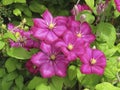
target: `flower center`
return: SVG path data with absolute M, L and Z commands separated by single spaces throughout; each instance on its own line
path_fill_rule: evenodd
M 52 23 L 49 24 L 49 29 L 53 29 L 55 25 Z
M 71 44 L 69 44 L 67 48 L 70 50 L 74 49 L 73 48 L 73 45 Z
M 96 59 L 92 58 L 90 61 L 90 62 L 92 65 L 96 64 Z
M 82 36 L 81 32 L 80 34 L 79 32 L 77 35 L 78 38 L 81 38 Z
M 53 53 L 50 57 L 51 60 L 55 60 L 56 57 Z

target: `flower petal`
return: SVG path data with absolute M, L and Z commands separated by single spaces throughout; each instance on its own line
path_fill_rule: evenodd
M 50 45 L 43 42 L 42 42 L 40 46 L 40 49 L 44 52 L 48 54 L 52 53 L 51 52 L 51 46 Z
M 98 59 L 97 60 L 97 61 L 95 65 L 105 68 L 106 66 L 106 58 L 103 56 Z
M 93 66 L 92 69 L 92 73 L 95 74 L 102 75 L 104 73 L 104 69 L 101 67 L 97 66 Z
M 49 78 L 55 75 L 55 73 L 54 68 L 52 63 L 48 62 L 46 63 L 44 63 L 40 68 L 40 72 L 42 76 L 42 77 L 47 78 Z
M 68 31 L 70 32 L 65 33 L 64 37 L 63 38 L 66 44 L 72 43 L 70 44 L 74 43 L 74 42 L 76 39 L 72 32 Z
M 60 24 L 65 25 L 67 21 L 67 17 L 62 16 L 58 16 L 54 18 L 54 23 L 55 21 L 57 25 L 62 25 Z
M 34 18 L 36 19 L 33 19 L 34 23 L 34 27 L 43 28 L 47 28 L 47 24 L 46 23 L 43 19 L 38 18 Z
M 94 41 L 95 39 L 95 35 L 91 34 L 87 34 L 89 35 L 82 35 L 84 36 L 80 38 L 87 42 L 90 43 Z M 78 39 L 79 39 L 79 38 L 78 37 Z
M 9 23 L 8 25 L 8 29 L 11 30 L 15 27 L 12 23 Z
M 47 55 L 41 52 L 38 53 L 32 56 L 31 60 L 33 64 L 34 64 L 39 67 L 41 65 L 49 61 Z
M 33 33 L 34 37 L 35 37 L 41 40 L 44 40 L 46 37 L 49 31 L 46 29 L 40 29 L 35 27 L 31 28 L 35 31 Z
M 88 64 L 90 60 L 92 57 L 92 50 L 90 48 L 86 48 L 86 52 L 84 54 L 79 56 L 80 57 L 80 61 L 85 64 Z
M 58 39 L 58 38 L 55 34 L 54 32 L 50 31 L 49 32 L 46 37 L 45 42 L 48 43 L 52 43 Z
M 81 68 L 80 69 L 83 74 L 91 74 L 91 66 L 90 66 L 86 64 L 82 64 Z
M 91 33 L 91 29 L 88 23 L 85 22 L 80 25 L 80 30 L 83 35 L 86 34 L 90 34 Z
M 57 47 L 67 47 L 67 44 L 66 46 L 65 42 L 62 41 L 64 40 L 58 40 L 55 45 Z
M 62 62 L 56 62 L 54 65 L 56 75 L 63 77 L 67 76 L 66 75 L 67 67 L 66 63 Z
M 93 51 L 93 58 L 97 59 L 96 60 L 100 58 L 102 56 L 104 56 L 103 52 L 99 50 L 95 49 Z
M 56 26 L 53 30 L 57 36 L 61 36 L 67 29 L 66 27 L 61 25 L 62 26 Z
M 42 14 L 43 19 L 49 24 L 51 24 L 49 23 L 53 21 L 53 17 L 51 13 L 47 10 Z

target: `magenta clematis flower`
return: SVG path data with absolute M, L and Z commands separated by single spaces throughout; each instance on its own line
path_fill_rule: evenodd
M 65 31 L 67 30 L 66 25 L 67 18 L 62 16 L 60 16 L 53 18 L 53 17 L 49 11 L 47 10 L 42 14 L 42 18 L 44 19 L 38 18 L 36 18 L 32 21 L 34 21 L 34 26 L 31 28 L 33 32 L 33 35 L 37 38 L 41 40 L 43 40 L 47 43 L 51 43 L 57 40 L 58 38 L 58 37 L 62 36 Z
M 120 0 L 114 0 L 117 10 L 120 12 Z
M 18 41 L 9 40 L 11 48 L 12 47 L 22 47 L 28 50 L 32 48 L 39 48 L 40 42 L 36 40 L 33 40 L 31 37 L 31 32 L 29 31 L 27 32 L 18 28 L 17 28 L 12 24 L 8 24 L 8 28 L 10 31 L 11 32 L 14 34 L 17 40 Z
M 67 59 L 70 61 L 72 61 L 76 59 L 78 55 L 82 55 L 85 51 L 85 46 L 86 48 L 85 42 L 82 40 L 78 40 L 74 35 L 72 32 L 68 32 L 64 34 L 66 35 L 63 36 L 63 40 L 60 40 L 56 42 L 56 47 L 62 48 L 61 49 L 65 56 L 67 56 Z
M 38 53 L 32 56 L 31 61 L 34 65 L 38 67 L 40 72 L 42 76 L 42 77 L 47 78 L 49 78 L 55 75 L 62 77 L 66 76 L 66 72 L 68 64 L 69 63 L 68 60 L 66 60 L 65 56 L 61 53 L 59 48 L 56 48 L 52 45 L 47 44 L 43 43 L 42 42 L 40 47 L 42 51 L 43 52 L 38 52 Z
M 68 20 L 68 24 L 67 25 L 69 30 L 72 31 L 72 32 L 77 38 L 78 39 L 82 40 L 89 44 L 95 40 L 95 35 L 92 33 L 90 25 L 86 22 L 80 23 L 82 22 L 76 21 L 75 21 L 73 17 L 69 17 Z
M 87 10 L 91 11 L 91 9 L 86 5 L 82 5 L 78 4 L 76 5 L 75 5 L 71 11 L 72 15 L 75 16 L 79 14 L 81 12 L 85 10 Z
M 27 62 L 25 65 L 28 71 L 32 74 L 36 74 L 40 71 L 39 70 L 30 60 L 28 61 Z
M 101 50 L 87 48 L 86 50 L 86 54 L 85 52 L 82 56 L 80 56 L 81 63 L 82 61 L 82 65 L 80 69 L 83 74 L 95 74 L 102 75 L 104 72 L 104 70 L 106 66 L 106 59 L 104 54 L 102 53 L 104 52 L 99 51 Z

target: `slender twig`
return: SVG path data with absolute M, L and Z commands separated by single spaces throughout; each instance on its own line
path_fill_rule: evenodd
M 79 4 L 80 0 L 78 0 L 76 4 L 76 5 Z

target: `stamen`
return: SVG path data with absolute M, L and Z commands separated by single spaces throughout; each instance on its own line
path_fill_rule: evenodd
M 55 25 L 56 24 L 50 23 L 48 28 L 51 29 L 53 29 Z
M 56 57 L 53 53 L 50 57 L 51 60 L 55 60 Z
M 96 64 L 96 59 L 92 58 L 90 62 L 92 65 Z
M 71 44 L 69 44 L 67 48 L 70 50 L 74 49 L 73 48 L 73 45 Z

